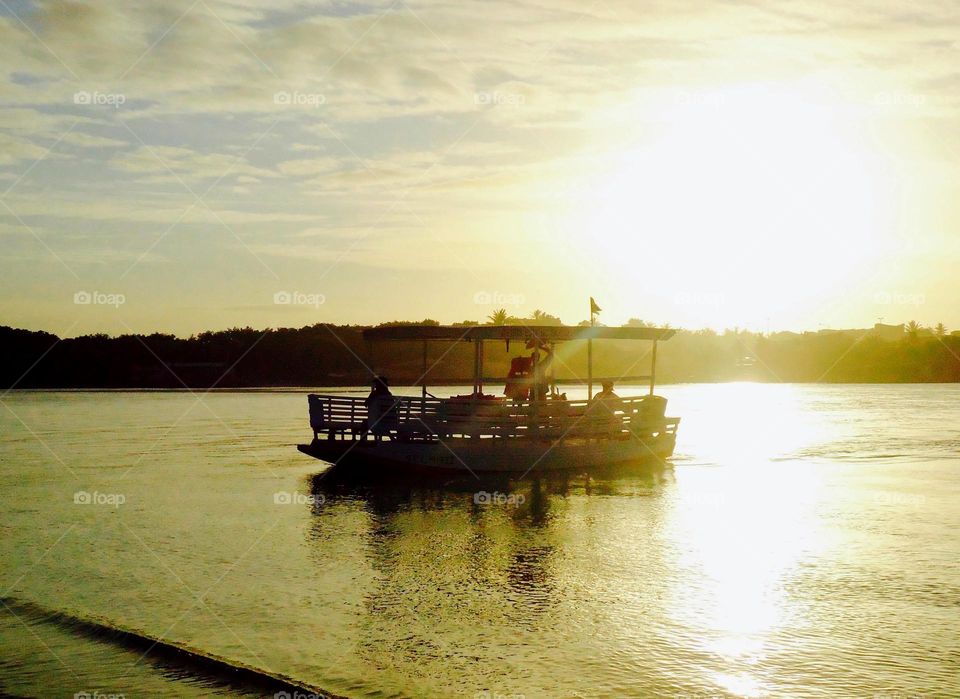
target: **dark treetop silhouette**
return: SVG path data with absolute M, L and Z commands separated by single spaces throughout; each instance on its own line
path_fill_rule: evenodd
M 319 324 L 298 329 L 234 329 L 181 338 L 166 334 L 109 336 L 100 334 L 60 340 L 55 335 L 0 326 L 0 346 L 4 360 L 0 369 L 0 384 L 5 388 L 145 388 L 294 386 L 365 385 L 370 381 L 369 366 L 390 376 L 394 385 L 416 382 L 422 370 L 422 349 L 400 343 L 388 353 L 374 351 L 372 358 L 362 338 L 363 326 L 339 326 Z M 659 350 L 658 377 L 660 383 L 739 380 L 810 382 L 960 382 L 960 337 L 916 327 L 889 332 L 885 326 L 877 329 L 764 335 L 733 330 L 723 332 L 677 330 L 674 338 Z M 455 346 L 441 359 L 439 350 L 431 358 L 431 383 L 468 383 L 473 359 L 469 347 Z M 603 375 L 619 376 L 638 360 L 637 346 L 613 340 L 594 348 L 594 368 Z M 585 372 L 585 349 L 576 346 L 558 365 L 558 376 Z M 510 358 L 505 351 L 491 352 L 487 360 L 491 375 L 508 375 Z

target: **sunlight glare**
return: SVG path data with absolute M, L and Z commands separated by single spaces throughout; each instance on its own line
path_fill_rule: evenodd
M 869 270 L 870 260 L 880 251 L 875 239 L 883 225 L 876 167 L 856 120 L 844 107 L 809 89 L 749 85 L 720 91 L 703 102 L 684 100 L 659 113 L 657 122 L 628 148 L 620 148 L 584 182 L 572 216 L 573 230 L 600 260 L 611 281 L 627 297 L 668 287 L 723 298 L 723 308 L 704 309 L 719 322 L 755 327 L 764 320 L 758 308 L 803 306 Z M 763 304 L 757 301 L 763 288 Z

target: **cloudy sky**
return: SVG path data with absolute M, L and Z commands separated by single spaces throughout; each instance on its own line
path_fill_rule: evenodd
M 603 321 L 619 324 L 631 316 L 686 327 L 812 328 L 916 320 L 960 329 L 960 201 L 956 168 L 960 155 L 960 7 L 954 2 L 622 2 L 618 0 L 530 2 L 270 2 L 200 0 L 125 3 L 0 0 L 0 323 L 58 333 L 171 331 L 180 334 L 236 326 L 297 326 L 322 321 L 368 323 L 398 318 L 479 319 L 501 306 L 521 316 L 541 307 L 572 323 L 585 319 L 590 294 L 604 306 Z

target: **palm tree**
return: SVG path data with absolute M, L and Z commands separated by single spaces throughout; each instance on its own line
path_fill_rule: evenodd
M 535 309 L 532 314 L 532 319 L 535 321 L 539 321 L 543 319 L 547 314 L 543 310 L 539 309 Z
M 945 336 L 947 331 L 947 330 L 941 321 L 935 326 L 934 331 L 936 336 L 941 338 Z
M 906 327 L 908 336 L 912 339 L 916 339 L 916 338 L 921 327 L 919 323 L 914 320 L 910 320 Z
M 491 324 L 496 325 L 506 325 L 507 320 L 508 316 L 506 309 L 500 308 L 495 311 L 491 315 L 487 316 Z

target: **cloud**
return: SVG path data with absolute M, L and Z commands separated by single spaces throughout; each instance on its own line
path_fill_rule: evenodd
M 217 179 L 227 176 L 245 175 L 250 177 L 263 178 L 277 177 L 276 173 L 270 169 L 257 167 L 251 164 L 241 155 L 218 153 L 204 153 L 188 148 L 173 146 L 151 146 L 143 145 L 130 152 L 119 154 L 110 160 L 111 166 L 118 170 L 129 173 L 171 176 L 178 180 L 185 176 L 194 180 Z
M 331 172 L 343 167 L 344 163 L 341 159 L 330 157 L 321 158 L 301 159 L 286 161 L 279 163 L 277 167 L 281 174 L 299 177 L 308 176 Z
M 126 147 L 130 145 L 129 141 L 110 138 L 75 130 L 63 135 L 62 142 L 85 148 L 108 148 Z
M 35 161 L 45 156 L 48 152 L 48 148 L 40 146 L 27 139 L 19 138 L 0 132 L 0 165 L 8 165 L 18 163 L 22 161 Z
M 338 260 L 385 269 L 469 270 L 475 261 L 503 265 L 506 272 L 523 276 L 526 264 L 487 250 L 487 240 L 537 234 L 529 220 L 563 210 L 565 196 L 582 178 L 603 178 L 604 164 L 657 137 L 688 95 L 725 94 L 742 83 L 828 86 L 833 114 L 852 118 L 905 169 L 923 170 L 925 183 L 955 179 L 960 78 L 954 70 L 958 19 L 951 4 L 930 0 L 908 7 L 805 0 L 792 4 L 763 0 L 736 3 L 524 2 L 325 2 L 230 0 L 120 3 L 40 0 L 12 5 L 22 19 L 1 15 L 0 19 L 0 179 L 21 181 L 5 200 L 23 219 L 56 242 L 82 228 L 89 257 L 103 259 L 125 239 L 134 258 L 169 228 L 150 264 L 183 266 L 203 278 L 203 264 L 250 263 L 249 252 L 222 228 L 226 224 L 253 249 L 281 265 Z M 953 231 L 956 212 L 950 211 L 936 225 Z M 0 206 L 0 226 L 21 225 Z M 210 255 L 191 255 L 191 246 L 210 242 Z M 101 95 L 102 100 L 77 101 L 77 92 Z M 925 212 L 947 210 L 928 202 Z

